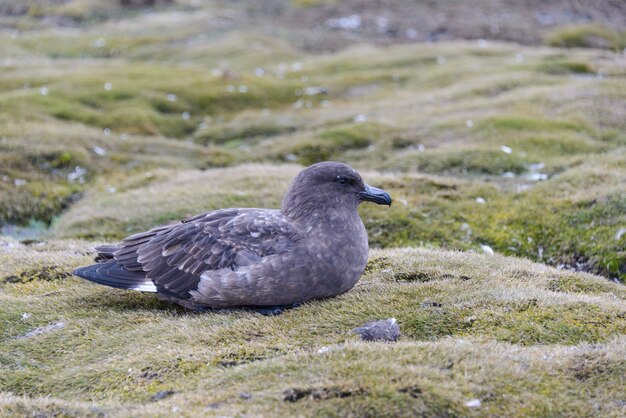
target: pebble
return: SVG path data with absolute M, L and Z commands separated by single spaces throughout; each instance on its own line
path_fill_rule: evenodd
M 401 335 L 400 328 L 395 318 L 388 318 L 390 319 L 373 321 L 368 322 L 362 326 L 353 329 L 352 332 L 359 334 L 364 341 L 385 341 L 394 342 L 398 340 Z
M 158 392 L 157 393 L 153 395 L 150 399 L 153 401 L 161 400 L 174 394 L 175 392 L 171 390 L 166 390 Z
M 470 408 L 477 408 L 481 406 L 481 403 L 480 399 L 478 399 L 474 398 L 465 403 L 466 406 Z
M 493 250 L 490 246 L 481 244 L 480 246 L 483 251 L 484 252 L 491 255 L 494 255 L 494 251 Z

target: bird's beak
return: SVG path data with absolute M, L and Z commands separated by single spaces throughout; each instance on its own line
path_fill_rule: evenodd
M 359 193 L 360 201 L 369 201 L 373 202 L 377 204 L 383 204 L 391 206 L 392 200 L 389 194 L 383 190 L 369 185 L 365 183 L 365 189 Z

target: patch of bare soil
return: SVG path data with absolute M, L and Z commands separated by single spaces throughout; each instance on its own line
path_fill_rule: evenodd
M 247 7 L 249 17 L 261 22 L 270 20 L 273 30 L 278 27 L 287 29 L 294 34 L 295 43 L 307 50 L 322 51 L 340 49 L 350 44 L 364 42 L 383 44 L 439 41 L 461 39 L 490 39 L 516 42 L 529 45 L 540 44 L 548 31 L 556 27 L 577 24 L 599 23 L 618 30 L 626 27 L 626 2 L 615 0 L 559 0 L 547 2 L 538 0 L 486 0 L 467 2 L 455 0 L 396 0 L 392 1 L 372 0 L 343 0 L 334 3 L 319 1 L 319 5 L 308 7 L 288 7 L 296 2 L 269 0 Z
M 400 43 L 445 41 L 460 39 L 487 39 L 516 42 L 528 45 L 541 44 L 547 33 L 556 27 L 580 24 L 598 23 L 616 30 L 626 28 L 626 2 L 619 0 L 556 0 L 547 2 L 539 0 L 483 0 L 468 2 L 457 0 L 282 0 L 239 1 L 218 0 L 199 3 L 182 0 L 117 0 L 117 4 L 128 10 L 145 10 L 150 14 L 157 6 L 161 12 L 166 7 L 182 9 L 191 13 L 205 7 L 210 7 L 227 17 L 230 29 L 260 29 L 270 36 L 285 38 L 302 49 L 315 52 L 336 51 L 352 44 L 367 42 L 379 45 Z M 54 16 L 55 6 L 72 2 L 72 0 L 31 0 L 26 2 L 0 1 L 0 15 L 9 18 L 32 15 L 32 10 L 48 9 L 48 15 L 38 15 L 42 25 L 74 26 L 81 23 L 78 17 Z M 125 12 L 119 11 L 108 16 L 108 18 L 120 18 Z M 106 15 L 98 15 L 94 21 L 107 19 Z

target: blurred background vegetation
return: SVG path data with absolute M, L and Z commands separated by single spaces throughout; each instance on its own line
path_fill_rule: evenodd
M 577 416 L 625 416 L 624 379 L 626 375 L 626 286 L 626 263 L 626 2 L 613 0 L 437 0 L 272 0 L 244 1 L 156 0 L 0 0 L 0 416 L 74 417 L 177 416 Z M 326 159 L 344 160 L 360 170 L 368 183 L 388 189 L 395 201 L 391 208 L 361 205 L 372 248 L 367 269 L 356 287 L 340 297 L 308 303 L 270 318 L 242 309 L 197 313 L 157 300 L 154 295 L 96 286 L 70 274 L 73 269 L 93 261 L 92 246 L 203 211 L 232 206 L 278 207 L 291 178 L 305 165 Z M 396 318 L 403 335 L 397 343 L 365 342 L 349 331 L 372 319 Z
M 300 166 L 328 159 L 344 160 L 362 171 L 367 181 L 390 190 L 396 202 L 389 211 L 369 206 L 361 208 L 373 247 L 420 246 L 466 249 L 526 257 L 566 269 L 590 271 L 614 280 L 626 280 L 626 3 L 607 1 L 440 1 L 270 0 L 257 2 L 180 0 L 29 0 L 19 2 L 0 0 L 0 222 L 3 234 L 20 238 L 69 237 L 109 240 L 205 210 L 229 206 L 278 206 L 283 192 Z

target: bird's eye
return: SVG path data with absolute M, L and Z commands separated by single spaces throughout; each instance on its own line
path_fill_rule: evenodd
M 351 185 L 355 184 L 355 180 L 344 176 L 337 176 L 336 178 L 336 182 L 342 185 Z

